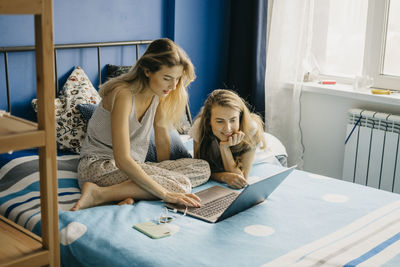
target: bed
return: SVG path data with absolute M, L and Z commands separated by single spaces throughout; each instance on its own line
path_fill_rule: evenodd
M 157 221 L 166 214 L 165 205 L 162 201 L 139 201 L 133 205 L 118 206 L 113 204 L 72 212 L 68 211 L 80 197 L 76 170 L 80 141 L 84 136 L 85 124 L 98 101 L 91 89 L 75 94 L 78 87 L 88 88 L 92 84 L 83 69 L 74 67 L 56 100 L 58 153 L 58 194 L 61 261 L 63 266 L 400 266 L 400 195 L 307 172 L 296 170 L 282 183 L 266 201 L 234 216 L 215 224 L 209 223 L 169 211 L 174 218 L 167 226 L 173 235 L 159 239 L 152 239 L 133 228 L 134 224 L 146 221 Z M 41 231 L 37 155 L 37 150 L 33 149 L 0 155 L 0 214 L 39 235 Z M 261 178 L 285 168 L 285 150 L 279 146 L 270 153 L 258 150 L 250 175 L 250 180 Z M 172 158 L 192 155 L 192 141 L 186 134 L 188 123 L 182 121 L 182 127 L 170 135 L 173 141 Z M 105 67 L 100 64 L 98 81 L 111 67 L 123 72 L 123 66 Z M 196 191 L 218 184 L 214 180 L 194 189 Z M 23 108 L 34 113 L 31 103 L 32 97 Z M 154 153 L 149 149 L 148 160 L 154 160 Z M 277 141 L 273 137 L 266 135 L 272 144 Z

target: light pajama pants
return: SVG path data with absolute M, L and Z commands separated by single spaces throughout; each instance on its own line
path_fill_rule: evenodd
M 207 182 L 211 174 L 209 164 L 205 161 L 200 159 L 186 158 L 175 160 L 168 160 L 157 163 L 151 162 L 139 163 L 140 167 L 155 181 L 169 191 L 181 193 L 190 193 L 192 188 L 198 186 Z M 95 156 L 91 156 L 80 159 L 78 167 L 78 182 L 81 189 L 85 182 L 92 182 L 100 186 L 109 186 L 121 183 L 129 179 L 127 175 L 117 167 L 113 159 L 99 159 Z

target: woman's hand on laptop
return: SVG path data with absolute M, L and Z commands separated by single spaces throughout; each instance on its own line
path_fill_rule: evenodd
M 200 202 L 201 200 L 197 195 L 190 193 L 179 193 L 169 192 L 164 196 L 163 201 L 180 205 L 188 207 L 199 207 L 201 206 Z
M 237 189 L 240 189 L 247 185 L 247 181 L 242 175 L 230 172 L 225 172 L 222 177 L 222 181 L 226 183 L 229 187 Z

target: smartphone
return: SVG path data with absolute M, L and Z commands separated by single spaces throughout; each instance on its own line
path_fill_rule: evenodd
M 133 225 L 133 228 L 154 239 L 156 239 L 169 236 L 171 235 L 171 232 L 166 225 L 162 224 L 157 224 L 153 222 L 149 221 Z

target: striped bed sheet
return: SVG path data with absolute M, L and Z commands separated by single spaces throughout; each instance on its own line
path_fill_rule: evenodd
M 294 250 L 262 266 L 264 267 L 275 266 L 322 266 L 326 265 L 331 266 L 381 266 L 400 254 L 400 200 L 388 205 L 376 210 L 340 229 L 322 238 Z M 400 264 L 397 261 L 393 266 Z
M 40 194 L 39 171 L 37 149 L 15 152 L 11 155 L 3 154 L 0 160 L 3 166 L 0 170 L 0 214 L 35 233 L 40 235 L 41 231 L 40 226 Z M 57 156 L 58 171 L 57 169 L 58 185 L 58 206 L 59 210 L 64 211 L 69 210 L 80 197 L 80 190 L 77 183 L 77 174 L 76 170 L 78 161 L 78 155 L 63 155 L 61 154 Z

